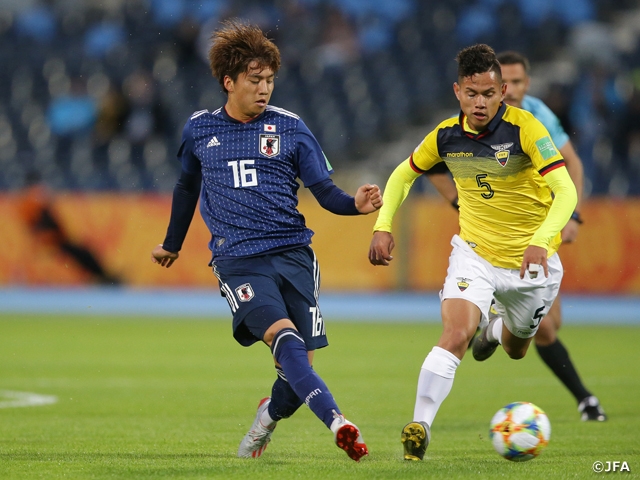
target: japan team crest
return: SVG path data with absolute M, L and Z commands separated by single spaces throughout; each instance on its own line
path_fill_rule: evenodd
M 241 285 L 235 289 L 236 294 L 238 298 L 241 302 L 247 302 L 251 300 L 254 296 L 254 292 L 250 284 L 246 282 L 246 284 Z
M 510 154 L 509 148 L 513 146 L 513 142 L 509 143 L 495 145 L 491 145 L 492 149 L 496 150 L 495 157 L 499 164 L 504 167 L 509 160 Z
M 268 157 L 272 157 L 278 155 L 280 152 L 280 135 L 260 134 L 260 141 L 259 145 L 260 153 Z

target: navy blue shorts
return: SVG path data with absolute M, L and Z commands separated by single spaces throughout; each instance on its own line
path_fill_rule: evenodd
M 213 262 L 213 270 L 219 281 L 222 295 L 226 297 L 233 315 L 233 336 L 242 346 L 248 346 L 258 341 L 262 340 L 267 329 L 277 321 L 284 318 L 290 319 L 302 336 L 309 351 L 328 346 L 323 319 L 318 304 L 318 295 L 320 283 L 319 265 L 311 247 L 305 246 L 281 252 L 237 259 L 218 259 Z

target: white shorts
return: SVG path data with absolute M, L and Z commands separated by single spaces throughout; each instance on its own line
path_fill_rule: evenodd
M 512 334 L 521 338 L 528 338 L 534 336 L 542 319 L 548 312 L 558 293 L 563 274 L 563 268 L 557 252 L 548 259 L 549 277 L 545 277 L 542 271 L 533 280 L 526 271 L 524 278 L 520 279 L 520 270 L 495 267 L 475 253 L 471 247 L 456 234 L 451 241 L 453 249 L 449 259 L 449 265 L 443 289 L 440 293 L 441 301 L 450 298 L 462 298 L 474 304 L 480 309 L 483 317 L 481 321 L 486 322 L 491 304 L 495 296 L 495 308 L 502 317 L 505 325 Z

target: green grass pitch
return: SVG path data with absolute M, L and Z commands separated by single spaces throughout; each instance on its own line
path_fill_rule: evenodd
M 459 368 L 452 392 L 443 405 L 432 428 L 432 440 L 424 462 L 403 462 L 400 440 L 401 426 L 411 420 L 418 372 L 424 358 L 440 335 L 440 324 L 353 323 L 334 321 L 326 325 L 331 345 L 317 352 L 314 367 L 323 376 L 346 416 L 360 427 L 371 455 L 356 464 L 334 445 L 331 432 L 304 406 L 290 419 L 280 422 L 268 449 L 259 460 L 235 458 L 237 446 L 253 419 L 259 399 L 268 395 L 275 375 L 268 349 L 263 344 L 244 349 L 232 340 L 230 320 L 215 320 L 1 315 L 0 320 L 0 405 L 6 405 L 7 390 L 57 396 L 57 403 L 41 406 L 0 408 L 0 477 L 4 479 L 57 478 L 216 478 L 303 479 L 346 478 L 354 479 L 419 478 L 595 478 L 592 467 L 595 461 L 627 462 L 630 471 L 616 474 L 629 478 L 640 475 L 640 385 L 639 364 L 640 326 L 565 326 L 560 332 L 586 384 L 600 398 L 611 420 L 601 424 L 580 422 L 573 399 L 531 348 L 525 360 L 510 361 L 501 349 L 489 360 L 480 364 L 467 355 Z M 488 423 L 495 411 L 511 401 L 531 401 L 547 412 L 552 425 L 551 441 L 540 457 L 525 463 L 511 463 L 496 455 L 488 438 Z

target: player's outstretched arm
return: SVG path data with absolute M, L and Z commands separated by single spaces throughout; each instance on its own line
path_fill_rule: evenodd
M 380 211 L 374 229 L 374 234 L 371 242 L 368 256 L 371 264 L 376 265 L 388 266 L 392 258 L 391 253 L 395 245 L 392 234 L 392 221 L 396 211 L 403 202 L 415 180 L 419 175 L 411 168 L 409 158 L 399 165 L 392 173 L 387 182 L 384 195 L 384 205 Z
M 358 188 L 355 197 L 355 205 L 358 211 L 362 214 L 369 214 L 381 208 L 383 204 L 382 194 L 380 188 L 376 185 L 366 184 Z
M 159 243 L 153 250 L 151 254 L 151 261 L 163 267 L 169 268 L 179 257 L 179 252 L 171 252 L 164 250 L 163 245 Z
M 151 259 L 153 263 L 156 263 L 163 267 L 169 268 L 178 257 L 196 208 L 201 188 L 201 181 L 202 177 L 200 172 L 194 173 L 190 173 L 183 170 L 180 178 L 174 188 L 171 210 L 171 214 L 166 236 L 162 244 L 156 246 L 152 252 Z M 165 244 L 170 250 L 164 249 Z
M 375 231 L 370 244 L 369 256 L 369 260 L 372 265 L 377 265 L 388 266 L 390 261 L 394 258 L 390 255 L 395 245 L 393 237 L 391 233 L 383 231 Z

